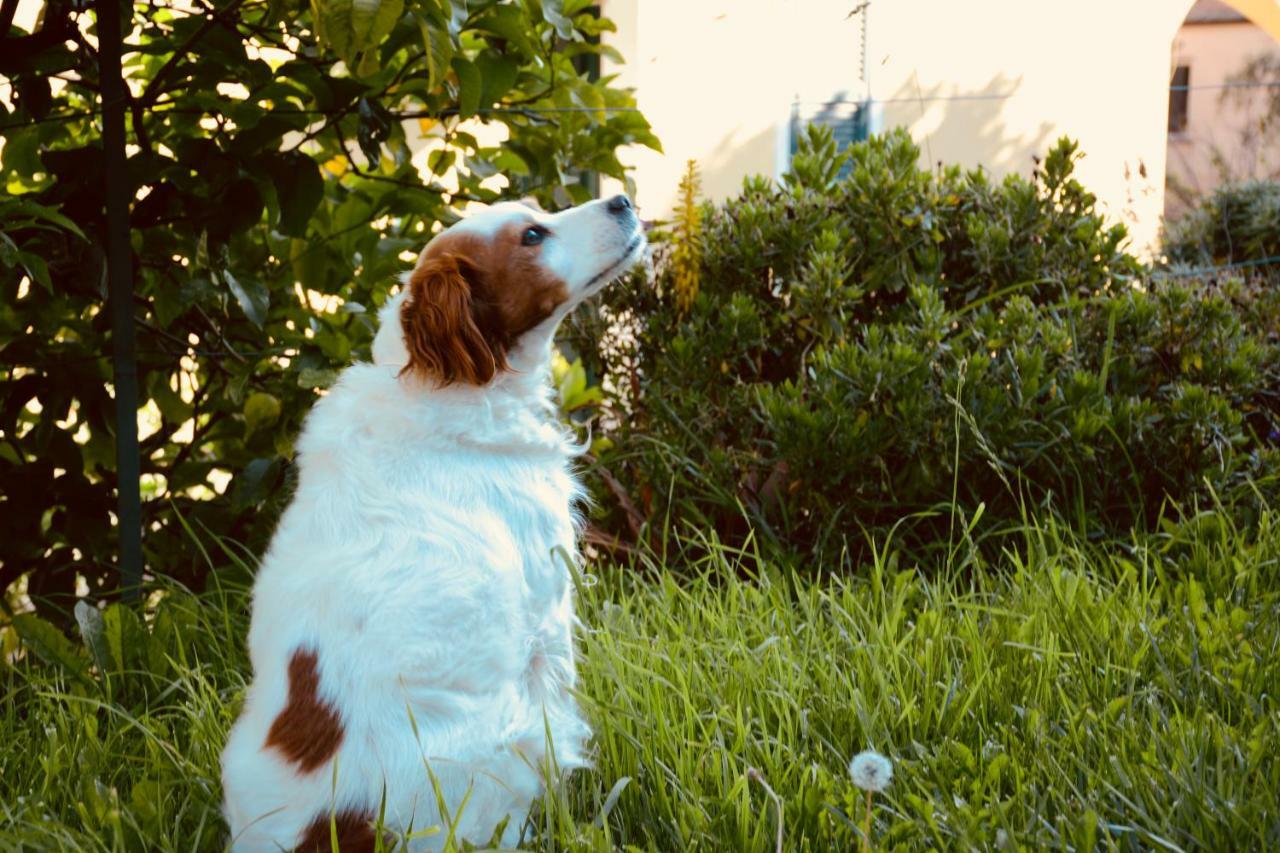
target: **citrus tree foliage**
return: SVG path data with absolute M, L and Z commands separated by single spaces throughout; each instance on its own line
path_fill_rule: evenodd
M 464 203 L 535 193 L 548 204 L 586 198 L 585 173 L 624 177 L 615 151 L 624 144 L 658 145 L 630 95 L 586 73 L 593 58 L 610 51 L 596 37 L 613 26 L 583 0 L 233 0 L 151 1 L 129 5 L 124 26 L 133 261 L 140 383 L 146 562 L 151 569 L 197 580 L 205 558 L 191 551 L 181 528 L 205 526 L 255 547 L 268 531 L 287 479 L 299 419 L 339 369 L 368 351 L 376 308 L 437 223 L 450 223 Z M 77 573 L 96 588 L 113 573 L 114 462 L 109 320 L 105 305 L 103 153 L 94 21 L 83 3 L 49 0 L 34 34 L 10 26 L 12 3 L 0 10 L 0 73 L 12 88 L 1 115 L 5 196 L 0 201 L 0 370 L 0 589 L 30 570 L 30 592 L 50 597 L 71 591 Z

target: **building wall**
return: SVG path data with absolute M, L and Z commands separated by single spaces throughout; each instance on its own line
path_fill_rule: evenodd
M 628 61 L 623 67 L 606 68 L 604 73 L 620 73 L 618 83 L 636 88 L 638 105 L 655 128 L 666 154 L 642 150 L 630 151 L 622 160 L 636 167 L 637 201 L 645 215 L 664 216 L 672 209 L 678 182 L 688 159 L 698 160 L 707 195 L 718 200 L 736 193 L 746 174 L 780 175 L 792 103 L 797 97 L 814 101 L 825 100 L 857 84 L 860 23 L 847 17 L 856 0 L 604 0 L 601 11 L 617 24 L 618 32 L 605 37 Z
M 868 84 L 882 126 L 905 126 L 922 147 L 922 159 L 985 167 L 995 175 L 1030 172 L 1033 160 L 1063 134 L 1077 139 L 1086 155 L 1077 172 L 1108 214 L 1130 226 L 1133 249 L 1143 253 L 1156 244 L 1163 210 L 1170 48 L 1192 0 L 1079 0 L 1070 4 L 1038 0 L 872 0 L 867 8 L 869 84 L 859 81 L 860 23 L 854 0 L 604 0 L 604 13 L 619 23 L 613 43 L 630 62 L 622 70 L 622 82 L 636 87 L 640 105 L 664 144 L 665 154 L 632 153 L 639 204 L 648 216 L 664 216 L 670 211 L 680 173 L 687 158 L 700 161 L 708 197 L 721 200 L 733 193 L 746 173 L 776 174 L 793 99 L 811 102 L 861 95 Z M 1239 0 L 1260 8 L 1254 14 L 1280 16 L 1278 0 Z
M 1247 21 L 1237 23 L 1187 24 L 1178 31 L 1172 50 L 1172 66 L 1185 65 L 1190 68 L 1187 126 L 1183 132 L 1169 134 L 1165 214 L 1174 219 L 1184 211 L 1189 198 L 1210 192 L 1225 179 L 1238 180 L 1275 176 L 1280 169 L 1280 138 L 1259 139 L 1256 124 L 1265 111 L 1269 93 L 1261 90 L 1231 90 L 1207 88 L 1227 83 L 1250 60 L 1265 53 L 1280 56 L 1280 44 L 1255 24 Z

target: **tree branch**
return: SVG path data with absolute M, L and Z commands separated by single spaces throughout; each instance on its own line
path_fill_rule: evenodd
M 167 61 L 155 74 L 139 99 L 143 107 L 149 107 L 163 90 L 159 86 L 169 75 L 177 64 L 184 59 L 188 51 L 213 27 L 224 23 L 222 16 L 235 11 L 246 0 L 234 0 L 221 13 L 208 16 L 205 22 L 199 27 L 178 47 Z
M 347 146 L 346 140 L 339 127 L 335 125 L 333 129 L 338 139 L 339 146 L 353 173 L 364 179 L 394 184 L 405 188 L 427 192 L 439 195 L 448 194 L 452 200 L 458 200 L 482 202 L 486 200 L 461 192 L 454 193 L 442 188 L 437 188 L 418 182 L 413 182 L 391 177 L 372 174 L 361 170 L 353 158 Z
M 247 359 L 239 353 L 233 348 L 223 332 L 214 322 L 199 304 L 195 304 L 195 308 L 211 331 L 216 335 L 219 341 L 225 348 L 228 353 L 241 363 L 247 363 Z
M 150 141 L 149 135 L 145 127 L 144 118 L 145 109 L 139 100 L 133 97 L 126 86 L 124 91 L 131 115 L 135 138 L 142 152 L 146 154 L 151 154 L 153 150 Z
M 0 33 L 0 74 L 8 75 L 31 70 L 30 62 L 37 54 L 66 40 L 75 28 L 70 17 L 71 7 L 58 2 L 51 2 L 46 8 L 47 12 L 40 30 L 30 35 L 13 37 L 7 37 L 8 30 L 12 23 L 13 11 L 9 12 L 9 22 Z M 4 6 L 0 8 L 0 15 L 7 8 L 9 0 L 4 0 Z
M 19 0 L 4 0 L 0 7 L 0 40 L 5 39 L 12 24 Z
M 642 541 L 642 529 L 647 520 L 635 505 L 623 486 L 611 472 L 601 464 L 597 458 L 590 454 L 586 454 L 584 458 L 593 465 L 608 489 L 614 496 L 625 515 L 629 529 L 637 542 Z

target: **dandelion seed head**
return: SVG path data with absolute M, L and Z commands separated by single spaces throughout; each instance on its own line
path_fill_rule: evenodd
M 872 750 L 867 750 L 856 755 L 849 764 L 849 772 L 853 783 L 862 790 L 874 792 L 881 792 L 886 788 L 892 779 L 893 773 L 893 766 L 891 761 L 884 756 Z

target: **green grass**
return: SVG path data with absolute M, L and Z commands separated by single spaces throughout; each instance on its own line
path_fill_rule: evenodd
M 872 747 L 894 760 L 894 782 L 877 800 L 871 839 L 877 848 L 1262 849 L 1280 846 L 1280 703 L 1280 516 L 1265 515 L 1255 529 L 1241 532 L 1211 513 L 1134 541 L 1087 545 L 1049 524 L 1029 526 L 995 558 L 983 558 L 967 542 L 928 565 L 908 564 L 889 544 L 852 579 L 801 580 L 748 555 L 713 546 L 704 562 L 672 572 L 649 565 L 595 567 L 581 590 L 583 700 L 596 727 L 597 763 L 548 796 L 529 846 L 545 849 L 772 850 L 779 819 L 763 784 L 747 775 L 753 767 L 782 800 L 786 850 L 856 849 L 862 811 L 845 769 L 851 754 Z M 217 757 L 245 681 L 246 592 L 233 565 L 215 591 L 196 597 L 172 590 L 147 629 L 112 611 L 94 648 L 107 677 L 83 675 L 91 654 L 23 627 L 32 649 L 1 670 L 5 695 L 0 716 L 0 849 L 192 850 L 222 847 Z

